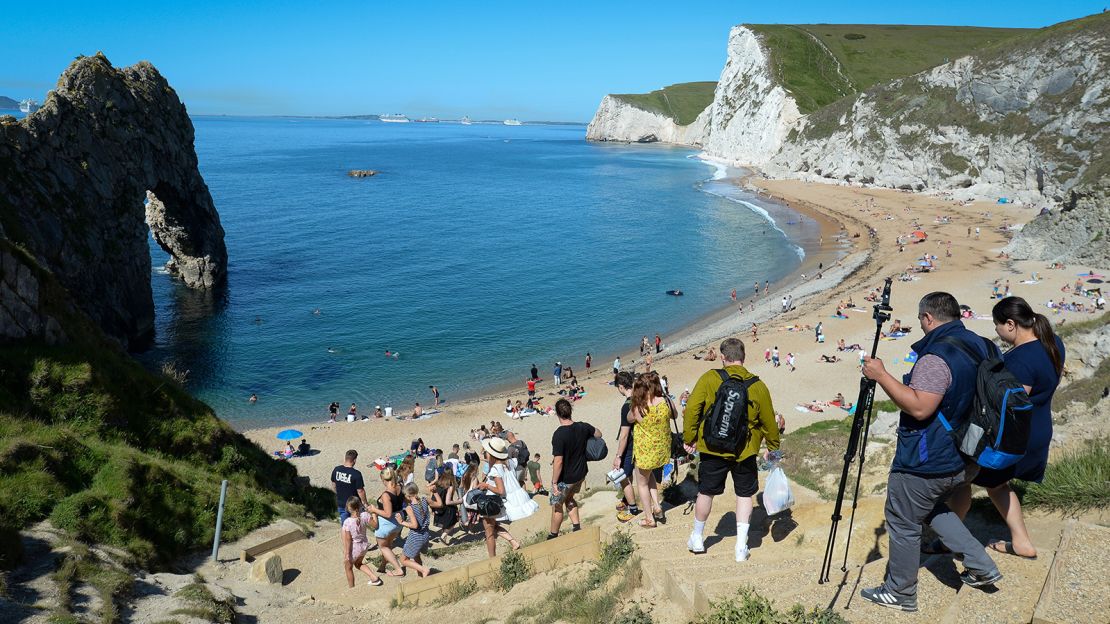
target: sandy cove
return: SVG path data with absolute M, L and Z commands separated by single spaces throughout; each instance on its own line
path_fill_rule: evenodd
M 992 281 L 1009 280 L 1012 294 L 1026 298 L 1038 312 L 1046 313 L 1045 300 L 1077 299 L 1061 292 L 1061 286 L 1074 283 L 1077 273 L 1092 269 L 1105 274 L 1107 267 L 1072 267 L 1049 270 L 1042 261 L 1016 262 L 996 257 L 1007 240 L 1000 228 L 1005 224 L 1023 224 L 1035 216 L 1034 208 L 980 202 L 963 206 L 942 198 L 890 190 L 789 181 L 753 180 L 762 191 L 800 212 L 823 219 L 826 226 L 825 246 L 842 226 L 854 247 L 848 255 L 815 279 L 817 257 L 809 258 L 800 270 L 750 308 L 751 284 L 721 284 L 722 300 L 734 286 L 745 305 L 743 314 L 720 315 L 676 335 L 653 367 L 668 378 L 670 389 L 676 396 L 715 364 L 694 359 L 693 354 L 731 334 L 743 339 L 748 350 L 747 367 L 768 384 L 776 410 L 787 418 L 787 432 L 817 421 L 848 416 L 835 406 L 819 413 L 797 411 L 795 405 L 812 401 L 831 401 L 838 392 L 855 402 L 859 376 L 856 354 L 836 352 L 837 339 L 870 347 L 875 330 L 870 303 L 863 298 L 886 277 L 897 277 L 926 253 L 936 256 L 938 269 L 907 282 L 895 280 L 892 293 L 893 317 L 914 329 L 904 339 L 880 341 L 878 353 L 893 374 L 906 373 L 912 365 L 903 361 L 920 335 L 915 306 L 922 295 L 935 290 L 947 290 L 981 316 L 990 316 Z M 375 458 L 407 451 L 412 440 L 421 437 L 429 447 L 446 448 L 469 439 L 470 430 L 496 419 L 524 439 L 533 453 L 541 453 L 545 484 L 550 476 L 550 437 L 558 422 L 554 416 L 532 416 L 516 422 L 503 414 L 506 397 L 525 398 L 523 384 L 519 391 L 441 407 L 443 412 L 423 421 L 378 420 L 296 425 L 319 454 L 291 460 L 313 484 L 329 488 L 329 474 L 348 448 L 358 449 L 363 470 Z M 612 447 L 617 433 L 619 408 L 623 400 L 611 386 L 611 362 L 595 360 L 593 373 L 577 375 L 589 394 L 575 404 L 575 418 L 599 426 Z M 283 426 L 244 431 L 246 435 L 269 451 L 280 447 L 275 435 Z M 764 350 L 777 346 L 785 363 L 787 353 L 795 353 L 796 371 L 764 363 Z M 929 236 L 927 242 L 908 245 L 900 252 L 896 240 L 913 232 L 915 219 Z M 967 326 L 983 336 L 995 337 L 991 320 L 969 318 Z M 602 486 L 609 461 L 592 464 L 588 484 Z M 552 405 L 558 397 L 550 380 L 537 386 L 544 405 Z M 813 327 L 821 321 L 827 342 L 816 344 L 814 330 L 787 331 L 794 324 Z M 847 310 L 848 319 L 833 318 L 839 301 L 851 298 L 859 311 Z M 1068 312 L 1050 316 L 1054 323 L 1091 318 L 1091 314 Z M 782 295 L 792 294 L 796 308 L 788 313 L 780 313 Z M 368 489 L 378 491 L 374 471 L 366 471 Z M 841 357 L 838 363 L 820 363 L 821 354 Z M 759 324 L 759 342 L 752 341 L 751 322 Z M 621 357 L 627 370 L 639 353 Z M 1041 279 L 1036 285 L 1023 283 L 1035 271 Z M 950 224 L 936 224 L 935 218 L 950 215 Z M 321 422 L 329 399 L 321 397 Z M 867 227 L 875 228 L 875 238 L 868 238 Z M 950 240 L 952 257 L 945 255 Z M 569 363 L 580 372 L 580 363 Z

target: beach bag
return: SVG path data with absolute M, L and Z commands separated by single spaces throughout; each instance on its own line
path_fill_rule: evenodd
M 724 369 L 717 369 L 723 381 L 716 393 L 713 405 L 704 425 L 703 439 L 710 450 L 728 453 L 735 453 L 746 444 L 750 436 L 748 412 L 748 388 L 760 379 L 756 375 L 746 380 L 732 376 Z
M 539 510 L 539 506 L 524 490 L 516 480 L 502 478 L 506 492 L 504 499 L 504 514 L 509 522 L 520 520 L 529 517 Z
M 952 345 L 970 357 L 977 364 L 976 389 L 969 411 L 955 427 L 942 413 L 938 413 L 938 420 L 952 436 L 959 451 L 982 467 L 997 470 L 1013 466 L 1024 456 L 1028 448 L 1033 404 L 1023 386 L 1006 367 L 1003 360 L 992 342 L 982 337 L 989 357 L 983 358 L 961 341 L 945 337 L 941 341 Z
M 672 412 L 672 418 L 669 419 L 672 425 L 670 448 L 670 457 L 673 459 L 685 457 L 687 454 L 684 445 L 683 434 L 678 430 L 677 419 L 678 411 L 669 397 L 667 397 L 668 404 Z
M 587 441 L 586 445 L 585 454 L 587 461 L 600 461 L 605 459 L 608 453 L 607 444 L 603 438 L 591 436 Z
M 763 507 L 769 516 L 779 513 L 790 508 L 794 505 L 795 499 L 790 487 L 789 482 L 781 466 L 775 462 L 767 479 L 763 495 Z
M 474 509 L 480 516 L 487 517 L 496 517 L 502 514 L 503 508 L 503 502 L 500 496 L 480 490 L 474 489 L 467 493 L 465 506 Z

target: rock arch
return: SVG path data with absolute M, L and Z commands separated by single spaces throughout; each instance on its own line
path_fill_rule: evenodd
M 152 65 L 144 61 L 127 68 L 114 68 L 103 54 L 76 59 L 64 72 L 42 108 L 22 120 L 0 116 L 0 235 L 25 248 L 69 290 L 76 304 L 111 336 L 134 348 L 152 336 L 154 316 L 148 230 L 171 256 L 177 273 L 188 287 L 203 289 L 219 288 L 226 280 L 227 255 L 222 227 L 207 187 L 197 167 L 193 127 L 184 106 L 168 83 Z

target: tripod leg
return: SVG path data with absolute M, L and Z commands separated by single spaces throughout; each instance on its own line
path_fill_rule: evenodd
M 862 402 L 857 404 L 857 413 L 860 405 L 865 406 L 862 439 L 859 450 L 857 473 L 854 490 L 843 563 L 841 570 L 847 572 L 846 566 L 851 540 L 855 514 L 858 504 L 859 491 L 866 452 L 866 446 L 871 418 L 871 414 L 876 383 L 872 380 L 863 380 L 861 384 L 861 398 L 866 399 Z

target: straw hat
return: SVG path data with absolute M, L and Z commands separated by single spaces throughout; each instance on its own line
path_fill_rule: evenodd
M 503 460 L 508 458 L 509 454 L 507 449 L 508 443 L 503 439 L 499 437 L 489 437 L 482 440 L 482 445 L 484 450 L 492 457 Z

